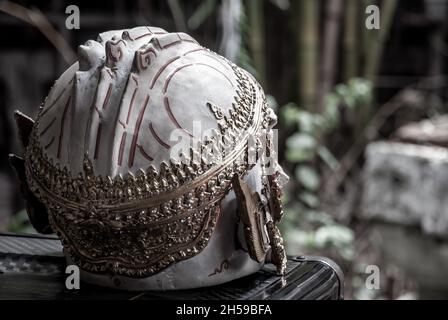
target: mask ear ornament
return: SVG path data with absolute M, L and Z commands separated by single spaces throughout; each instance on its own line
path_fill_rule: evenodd
M 268 249 L 263 240 L 262 223 L 262 205 L 260 197 L 258 193 L 252 193 L 248 185 L 237 175 L 235 175 L 232 182 L 237 200 L 240 218 L 244 226 L 244 234 L 250 257 L 257 262 L 261 263 L 265 260 L 266 254 Z
M 236 196 L 238 205 L 238 212 L 243 223 L 244 227 L 244 233 L 249 255 L 254 261 L 261 262 L 265 261 L 270 248 L 270 259 L 277 269 L 277 273 L 282 276 L 285 272 L 287 259 L 285 250 L 283 244 L 283 239 L 279 230 L 276 224 L 281 218 L 283 212 L 281 207 L 280 198 L 281 194 L 278 193 L 277 186 L 274 176 L 268 176 L 271 187 L 270 197 L 268 205 L 270 209 L 271 214 L 275 217 L 273 222 L 266 212 L 265 207 L 258 192 L 252 193 L 247 183 L 239 176 L 235 175 L 232 182 Z M 266 243 L 263 234 L 264 227 L 267 231 L 268 243 Z
M 25 160 L 22 158 L 14 154 L 9 154 L 9 160 L 10 164 L 14 171 L 18 180 L 21 192 L 26 202 L 26 210 L 32 226 L 40 233 L 45 234 L 51 234 L 53 231 L 50 225 L 47 211 L 45 207 L 34 195 L 29 188 L 25 171 Z M 14 116 L 18 132 L 19 138 L 24 148 L 28 146 L 29 142 L 29 138 L 34 125 L 34 120 L 19 111 L 15 110 Z
M 282 191 L 280 186 L 278 182 L 278 178 L 277 175 L 269 175 L 268 177 L 269 189 L 270 187 L 269 205 L 270 211 L 275 223 L 279 223 L 282 219 L 284 214 L 281 199 L 282 195 Z
M 23 147 L 25 148 L 28 146 L 29 142 L 29 138 L 31 134 L 35 121 L 30 117 L 17 110 L 14 112 L 14 116 L 16 124 L 18 131 L 19 138 L 21 142 Z
M 283 243 L 283 239 L 281 235 L 280 231 L 273 221 L 269 221 L 266 226 L 267 226 L 268 235 L 270 240 L 271 252 L 271 259 L 272 263 L 276 266 L 278 275 L 284 275 L 286 268 L 286 263 L 287 261 L 285 249 Z

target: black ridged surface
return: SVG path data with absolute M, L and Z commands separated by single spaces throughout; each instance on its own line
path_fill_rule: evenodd
M 323 258 L 315 257 L 289 257 L 286 274 L 283 278 L 276 276 L 274 266 L 266 265 L 264 269 L 253 275 L 222 285 L 208 288 L 170 292 L 129 292 L 106 289 L 81 282 L 81 290 L 75 291 L 70 291 L 65 288 L 65 261 L 63 257 L 61 244 L 56 238 L 48 237 L 19 236 L 11 235 L 0 235 L 0 299 L 153 299 L 208 300 L 258 300 L 271 299 L 275 300 L 320 299 L 341 299 L 343 291 L 343 277 L 338 267 L 332 262 Z

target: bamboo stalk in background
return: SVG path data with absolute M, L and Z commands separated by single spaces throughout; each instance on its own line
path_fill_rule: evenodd
M 360 58 L 361 54 L 359 46 L 364 44 L 359 40 L 359 38 L 362 34 L 359 26 L 366 28 L 359 23 L 364 23 L 364 19 L 359 17 L 364 17 L 364 12 L 365 8 L 359 0 L 346 0 L 346 7 L 345 24 L 343 46 L 344 51 L 343 58 L 343 78 L 345 83 L 354 78 L 360 76 Z M 364 108 L 367 106 L 361 106 L 354 111 L 354 119 L 355 119 L 353 135 L 350 137 L 352 141 L 355 141 L 359 134 L 362 134 L 365 124 Z
M 346 7 L 345 24 L 343 46 L 343 55 L 344 59 L 343 64 L 344 70 L 343 72 L 344 82 L 346 82 L 350 79 L 359 76 L 359 63 L 358 38 L 358 31 L 359 27 L 358 22 L 358 18 L 360 13 L 359 8 L 359 0 L 346 0 Z
M 319 53 L 318 49 L 320 5 L 320 0 L 301 0 L 297 5 L 298 29 L 299 27 L 298 38 L 298 64 L 299 86 L 298 90 L 299 96 L 299 102 L 302 107 L 313 112 L 315 110 L 318 72 L 318 63 Z
M 376 30 L 368 30 L 365 25 L 365 21 L 366 17 L 365 12 L 366 8 L 371 5 L 378 5 L 377 0 L 361 0 L 361 8 L 360 12 L 361 16 L 358 27 L 362 30 L 362 44 L 363 66 L 362 74 L 364 78 L 367 73 L 367 68 L 366 64 L 369 59 L 368 56 L 371 55 L 371 47 L 375 40 L 375 35 L 380 31 Z
M 376 78 L 379 72 L 380 64 L 383 54 L 385 43 L 389 34 L 391 28 L 397 5 L 398 0 L 385 0 L 387 1 L 382 1 L 382 5 L 380 10 L 381 14 L 381 19 L 380 30 L 367 30 L 366 32 L 370 35 L 367 39 L 370 43 L 366 43 L 368 50 L 366 53 L 365 73 L 365 77 L 371 81 L 375 84 Z
M 247 5 L 250 28 L 250 48 L 254 67 L 257 72 L 257 78 L 261 85 L 266 85 L 266 68 L 265 45 L 265 25 L 264 4 L 264 0 L 248 0 Z
M 336 65 L 338 58 L 338 45 L 340 25 L 340 19 L 341 17 L 343 0 L 328 0 L 326 3 L 324 25 L 324 30 L 322 52 L 322 61 L 320 65 L 320 77 L 319 79 L 320 83 L 317 96 L 316 112 L 321 113 L 324 111 L 325 98 L 335 84 L 335 79 Z
M 365 55 L 364 60 L 365 62 L 364 77 L 372 82 L 373 88 L 375 88 L 377 77 L 381 67 L 380 63 L 382 59 L 385 44 L 391 28 L 397 5 L 398 0 L 388 0 L 382 1 L 382 5 L 380 8 L 380 30 L 369 30 L 363 25 L 362 25 L 364 32 L 364 45 Z M 360 117 L 360 124 L 362 128 L 369 120 L 373 112 L 372 109 L 376 101 L 372 100 L 371 104 L 365 106 L 362 110 Z M 364 0 L 364 11 L 367 6 L 371 4 L 376 4 L 376 2 L 371 0 Z M 361 23 L 364 24 L 364 19 Z
M 381 26 L 380 30 L 368 30 L 367 32 L 372 34 L 374 36 L 370 37 L 369 36 L 370 42 L 368 45 L 369 51 L 367 52 L 366 61 L 365 77 L 375 83 L 376 77 L 379 71 L 381 59 L 383 56 L 384 47 L 392 25 L 392 21 L 394 17 L 397 6 L 398 0 L 388 0 L 382 2 L 381 11 Z
M 182 9 L 181 5 L 178 0 L 168 0 L 167 2 L 169 7 L 172 14 L 176 29 L 179 32 L 187 32 L 187 28 L 186 19 Z

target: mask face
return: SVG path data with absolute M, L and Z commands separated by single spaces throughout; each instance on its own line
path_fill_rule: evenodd
M 56 82 L 34 122 L 19 114 L 18 122 L 26 150 L 25 159 L 14 161 L 29 207 L 29 211 L 40 230 L 48 230 L 38 224 L 49 225 L 61 237 L 69 262 L 80 266 L 84 281 L 131 290 L 182 289 L 214 285 L 235 279 L 257 271 L 267 259 L 277 264 L 279 274 L 284 271 L 285 257 L 281 237 L 276 226 L 282 215 L 280 199 L 284 173 L 276 161 L 272 130 L 277 118 L 268 106 L 262 89 L 252 76 L 224 58 L 202 47 L 191 37 L 182 33 L 168 33 L 160 28 L 140 27 L 135 29 L 107 32 L 79 47 L 79 62 L 70 67 Z

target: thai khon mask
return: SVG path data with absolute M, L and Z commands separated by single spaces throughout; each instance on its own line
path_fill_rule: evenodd
M 250 74 L 226 59 L 200 45 L 189 35 L 182 33 L 170 33 L 155 27 L 138 27 L 133 29 L 106 32 L 78 47 L 78 60 L 55 83 L 34 120 L 16 111 L 16 120 L 25 150 L 25 157 L 11 156 L 11 161 L 18 175 L 32 225 L 42 233 L 55 233 L 60 237 L 68 263 L 79 266 L 84 281 L 109 287 L 130 290 L 169 290 L 195 288 L 221 284 L 256 272 L 267 262 L 274 263 L 279 274 L 284 273 L 286 261 L 282 238 L 277 226 L 282 217 L 281 190 L 287 179 L 276 159 L 274 126 L 277 118 L 268 105 L 262 89 Z

